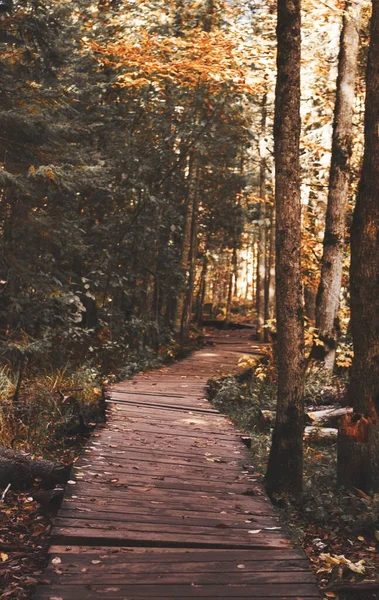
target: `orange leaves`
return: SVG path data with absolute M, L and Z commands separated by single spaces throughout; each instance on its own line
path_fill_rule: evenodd
M 144 31 L 139 31 L 134 40 L 122 40 L 102 46 L 94 42 L 90 44 L 93 51 L 99 55 L 98 60 L 104 64 L 111 65 L 120 71 L 117 84 L 122 87 L 128 87 L 133 86 L 139 88 L 150 85 L 159 86 L 168 83 L 185 88 L 197 88 L 201 86 L 205 86 L 212 91 L 216 91 L 226 84 L 233 89 L 241 93 L 252 91 L 250 86 L 246 84 L 244 74 L 235 56 L 238 52 L 232 39 L 222 32 L 210 33 L 195 31 L 183 38 L 171 37 L 164 37 Z

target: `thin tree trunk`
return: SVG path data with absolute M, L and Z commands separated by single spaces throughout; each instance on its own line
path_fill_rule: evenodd
M 275 206 L 273 206 L 271 212 L 271 223 L 269 240 L 266 284 L 265 297 L 265 323 L 274 319 L 275 315 Z M 265 341 L 269 341 L 270 335 L 269 330 L 265 328 Z
M 304 344 L 300 255 L 301 237 L 300 169 L 299 157 L 300 121 L 300 70 L 301 48 L 301 23 L 300 0 L 278 0 L 277 41 L 278 45 L 274 137 L 275 142 L 276 196 L 276 286 L 277 318 L 278 392 L 277 413 L 266 477 L 266 488 L 271 497 L 284 494 L 299 500 L 302 492 L 303 446 L 303 430 Z
M 227 293 L 227 297 L 225 321 L 229 323 L 231 315 L 231 310 L 233 291 L 233 272 L 232 268 L 230 268 L 228 280 Z
M 238 255 L 238 251 L 236 247 L 235 247 L 233 251 L 233 264 L 234 284 L 233 296 L 236 300 L 238 296 L 238 284 L 239 276 L 238 278 L 239 272 Z
M 183 274 L 184 280 L 182 287 L 178 292 L 174 323 L 174 327 L 177 337 L 181 336 L 186 294 L 187 270 L 189 265 L 193 217 L 196 203 L 197 189 L 197 161 L 195 155 L 192 153 L 188 179 L 188 195 L 182 243 L 180 266 L 180 270 Z
M 260 194 L 261 202 L 260 206 L 259 223 L 258 262 L 257 260 L 257 311 L 258 333 L 258 339 L 263 341 L 264 337 L 265 307 L 265 290 L 266 268 L 266 176 L 266 145 L 265 141 L 267 114 L 267 94 L 264 94 L 262 101 L 261 127 L 259 147 L 260 163 Z
M 336 323 L 338 313 L 341 287 L 345 241 L 346 209 L 349 191 L 350 173 L 350 161 L 352 149 L 352 124 L 355 96 L 355 86 L 359 45 L 359 31 L 362 0 L 346 0 L 340 43 L 337 86 L 333 131 L 332 150 L 329 185 L 321 276 L 317 297 L 316 312 L 316 325 L 325 350 L 324 364 L 327 369 L 332 371 L 334 366 L 338 331 Z
M 252 248 L 252 286 L 251 290 L 252 298 L 252 305 L 256 307 L 256 277 L 255 279 L 257 269 L 256 264 L 257 266 L 257 244 L 258 243 L 254 242 Z
M 246 254 L 245 275 L 245 304 L 249 303 L 248 302 L 250 288 L 249 287 L 249 283 L 250 263 L 250 253 L 251 255 L 250 245 L 248 245 L 246 250 Z
M 215 7 L 214 0 L 206 0 L 206 13 L 203 22 L 203 31 L 208 33 L 211 32 L 214 19 Z
M 177 37 L 182 37 L 183 35 L 183 18 L 184 4 L 184 0 L 176 0 L 175 4 L 174 27 L 173 26 L 174 31 L 174 35 Z
M 196 320 L 200 326 L 203 320 L 203 308 L 205 296 L 206 288 L 206 282 L 208 266 L 208 257 L 205 251 L 203 259 L 203 264 L 199 280 L 198 290 L 196 302 Z
M 348 415 L 341 420 L 338 445 L 338 478 L 340 484 L 357 487 L 366 491 L 372 489 L 379 492 L 379 317 L 379 140 L 378 132 L 379 114 L 379 0 L 373 0 L 373 11 L 371 25 L 371 37 L 367 72 L 365 128 L 365 147 L 362 172 L 353 219 L 351 235 L 351 259 L 350 280 L 351 302 L 351 319 L 354 353 L 349 394 L 354 411 L 352 416 Z
M 188 337 L 192 317 L 193 297 L 194 293 L 195 277 L 197 254 L 198 249 L 197 244 L 198 222 L 198 201 L 197 182 L 199 178 L 199 173 L 197 168 L 196 177 L 196 188 L 194 192 L 194 204 L 192 212 L 191 237 L 188 265 L 188 271 L 189 271 L 183 319 L 182 328 L 182 338 L 184 342 Z

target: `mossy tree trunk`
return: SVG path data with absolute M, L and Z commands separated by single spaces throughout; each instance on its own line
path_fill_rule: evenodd
M 303 449 L 303 427 L 304 345 L 300 256 L 301 234 L 300 174 L 299 153 L 300 125 L 300 79 L 301 31 L 300 0 L 278 0 L 277 41 L 278 45 L 277 64 L 278 71 L 276 89 L 274 135 L 275 140 L 276 198 L 276 291 L 277 313 L 278 395 L 277 413 L 266 477 L 266 488 L 270 496 L 285 495 L 298 499 L 302 493 Z

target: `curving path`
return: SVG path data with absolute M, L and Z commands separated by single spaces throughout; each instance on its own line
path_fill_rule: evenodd
M 244 354 L 260 352 L 249 330 L 214 333 L 205 348 L 164 369 L 139 374 L 132 379 L 113 386 L 109 391 L 107 424 L 95 433 L 76 465 L 61 508 L 56 519 L 48 569 L 37 591 L 37 600 L 150 599 L 237 599 L 247 598 L 300 600 L 319 598 L 319 593 L 305 555 L 291 544 L 251 467 L 249 453 L 234 426 L 214 409 L 205 398 L 205 384 L 211 376 L 238 371 L 238 359 Z

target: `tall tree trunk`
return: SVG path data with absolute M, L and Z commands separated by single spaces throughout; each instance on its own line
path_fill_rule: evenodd
M 250 264 L 250 260 L 251 250 L 250 245 L 248 240 L 248 244 L 246 250 L 245 272 L 245 293 L 244 300 L 246 305 L 248 302 L 250 288 L 249 287 L 249 282 Z
M 265 323 L 275 318 L 275 206 L 273 206 L 271 212 L 271 218 L 270 235 L 268 241 L 268 253 L 267 270 L 265 296 Z M 268 329 L 265 329 L 265 333 L 264 337 L 265 341 L 269 341 L 270 337 L 270 333 Z
M 175 312 L 174 327 L 177 336 L 181 338 L 186 295 L 187 273 L 189 265 L 193 224 L 193 217 L 196 210 L 198 178 L 198 170 L 197 159 L 195 154 L 196 149 L 190 157 L 190 161 L 188 179 L 188 194 L 183 234 L 180 265 L 180 269 L 184 278 L 184 282 L 182 287 L 178 292 L 177 303 Z
M 206 11 L 203 22 L 203 31 L 208 33 L 211 32 L 214 19 L 215 7 L 214 0 L 206 0 L 205 6 L 206 10 Z
M 267 115 L 267 94 L 263 94 L 262 105 L 261 128 L 259 145 L 260 165 L 260 194 L 261 202 L 260 206 L 259 223 L 258 261 L 257 264 L 257 311 L 258 339 L 263 341 L 264 337 L 265 307 L 265 291 L 266 269 L 266 169 L 266 144 L 265 140 Z
M 327 210 L 320 284 L 318 289 L 316 309 L 316 325 L 325 350 L 324 363 L 326 368 L 332 372 L 334 365 L 338 331 L 336 323 L 338 313 L 340 296 L 345 242 L 346 209 L 349 191 L 350 171 L 350 160 L 352 148 L 352 124 L 355 96 L 355 86 L 359 45 L 359 31 L 362 0 L 346 0 L 340 44 L 336 98 L 334 118 L 331 161 Z
M 176 0 L 175 3 L 174 25 L 173 27 L 174 31 L 174 35 L 177 37 L 181 37 L 184 35 L 183 32 L 183 18 L 184 4 L 184 0 Z
M 235 232 L 233 249 L 229 267 L 228 290 L 227 296 L 226 315 L 226 321 L 229 321 L 231 316 L 231 310 L 233 299 L 233 293 L 235 289 L 236 283 L 236 274 L 238 263 L 237 245 L 236 232 Z
M 182 328 L 182 337 L 183 341 L 188 338 L 192 316 L 193 299 L 195 283 L 196 264 L 198 248 L 197 242 L 198 224 L 198 203 L 197 182 L 196 184 L 196 188 L 194 192 L 194 204 L 192 212 L 191 237 L 188 264 L 188 271 L 189 271 L 183 319 Z M 197 168 L 196 177 L 196 183 L 199 178 L 199 173 Z
M 278 0 L 277 44 L 278 42 L 274 135 L 275 142 L 276 196 L 276 288 L 277 316 L 278 392 L 277 412 L 266 478 L 266 488 L 270 496 L 284 494 L 297 499 L 302 495 L 303 448 L 303 429 L 304 343 L 300 254 L 301 238 L 300 167 L 299 159 L 300 119 L 300 80 L 301 34 L 300 0 Z
M 338 445 L 338 483 L 366 490 L 379 491 L 379 298 L 379 140 L 378 132 L 379 110 L 379 0 L 373 0 L 373 11 L 371 25 L 371 36 L 368 62 L 365 123 L 365 147 L 362 172 L 353 219 L 351 235 L 351 267 L 350 271 L 351 309 L 351 319 L 354 353 L 349 394 L 354 411 L 354 415 L 348 415 L 341 420 Z
M 203 307 L 205 298 L 207 278 L 208 262 L 208 257 L 206 251 L 204 253 L 202 269 L 200 275 L 198 287 L 198 291 L 196 301 L 196 320 L 200 326 L 203 320 Z
M 256 283 L 257 261 L 257 249 L 258 245 L 256 241 L 253 242 L 252 251 L 252 286 L 251 290 L 252 298 L 252 305 L 256 307 Z

